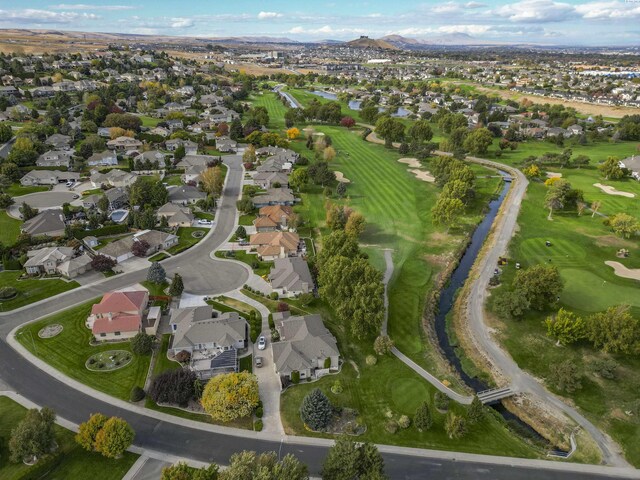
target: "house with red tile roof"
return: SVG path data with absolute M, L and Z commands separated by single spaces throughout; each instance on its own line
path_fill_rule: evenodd
M 96 340 L 123 340 L 131 338 L 141 331 L 144 316 L 149 300 L 149 292 L 144 289 L 127 291 L 115 291 L 105 294 L 100 303 L 93 305 L 91 313 L 86 322 L 86 326 L 91 329 Z

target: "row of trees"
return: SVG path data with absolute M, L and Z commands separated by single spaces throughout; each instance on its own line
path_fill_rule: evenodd
M 221 470 L 215 464 L 202 468 L 193 468 L 182 462 L 163 469 L 161 480 L 305 480 L 310 479 L 307 467 L 291 454 L 287 454 L 281 460 L 276 452 L 269 452 L 258 454 L 253 451 L 243 451 L 232 455 L 227 468 Z M 346 437 L 341 437 L 336 440 L 335 445 L 330 448 L 322 466 L 321 475 L 324 480 L 383 480 L 387 478 L 384 472 L 384 460 L 374 444 L 368 443 L 358 443 Z
M 464 212 L 466 207 L 475 195 L 475 175 L 469 166 L 460 160 L 450 157 L 439 156 L 431 160 L 430 165 L 431 172 L 434 176 L 436 184 L 443 189 L 431 211 L 433 224 L 450 227 L 456 224 Z
M 321 294 L 333 308 L 338 319 L 349 326 L 350 333 L 359 338 L 372 334 L 378 331 L 382 322 L 384 313 L 384 286 L 382 282 L 382 274 L 370 264 L 366 255 L 360 251 L 356 238 L 352 235 L 348 235 L 344 230 L 336 230 L 323 239 L 323 247 L 318 255 L 317 264 L 319 271 L 318 280 Z

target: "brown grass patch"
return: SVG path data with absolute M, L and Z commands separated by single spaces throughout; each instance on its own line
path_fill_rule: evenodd
M 596 239 L 596 246 L 603 247 L 629 248 L 633 248 L 637 245 L 634 242 L 617 237 L 614 235 L 607 235 L 605 236 L 591 237 Z

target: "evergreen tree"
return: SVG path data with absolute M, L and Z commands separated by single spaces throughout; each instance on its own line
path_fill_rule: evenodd
M 433 423 L 433 419 L 431 413 L 428 402 L 424 401 L 417 409 L 414 418 L 414 424 L 418 429 L 423 430 L 428 430 L 432 427 Z
M 326 395 L 318 388 L 316 388 L 308 394 L 305 397 L 300 408 L 300 414 L 303 422 L 313 430 L 318 431 L 325 429 L 329 424 L 332 418 L 334 409 Z
M 181 275 L 177 273 L 174 276 L 169 289 L 169 295 L 176 297 L 181 295 L 184 289 L 183 281 Z
M 467 413 L 467 418 L 470 424 L 474 424 L 482 420 L 484 416 L 484 407 L 482 403 L 479 399 L 477 395 L 474 396 Z
M 159 262 L 152 262 L 152 263 L 148 271 L 147 277 L 147 281 L 160 285 L 164 283 L 166 279 L 166 273 L 164 269 Z

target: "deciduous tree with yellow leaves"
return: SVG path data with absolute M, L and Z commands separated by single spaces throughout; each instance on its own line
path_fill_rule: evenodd
M 297 138 L 300 134 L 299 128 L 293 127 L 291 128 L 290 128 L 286 131 L 287 137 L 288 139 L 292 140 Z
M 226 422 L 239 418 L 251 415 L 254 410 L 258 405 L 259 401 L 259 394 L 257 377 L 249 372 L 241 372 L 219 375 L 214 377 L 207 383 L 202 394 L 201 403 L 204 409 L 213 419 Z

